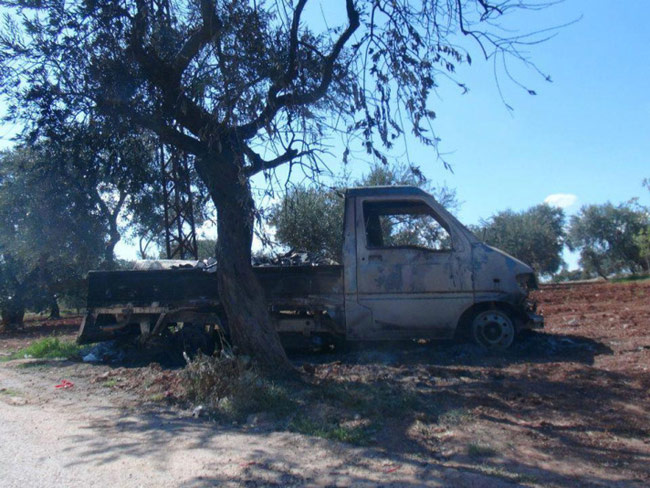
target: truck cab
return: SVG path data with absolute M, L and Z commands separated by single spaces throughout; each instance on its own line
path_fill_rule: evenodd
M 392 340 L 418 337 L 437 339 L 451 338 L 459 332 L 468 333 L 478 342 L 488 347 L 503 348 L 510 346 L 517 330 L 544 326 L 542 317 L 536 314 L 527 300 L 529 288 L 536 286 L 534 271 L 527 265 L 503 252 L 485 245 L 430 195 L 417 187 L 356 187 L 346 191 L 343 253 L 346 337 L 351 340 Z

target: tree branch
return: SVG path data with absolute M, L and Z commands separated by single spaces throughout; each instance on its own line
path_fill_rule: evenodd
M 265 160 L 245 144 L 241 144 L 244 152 L 251 162 L 251 165 L 245 168 L 244 170 L 247 176 L 252 176 L 262 171 L 272 169 L 285 163 L 300 157 L 311 154 L 313 151 L 305 151 L 299 152 L 293 148 L 288 148 L 285 153 L 271 160 Z
M 293 16 L 289 39 L 288 62 L 287 69 L 283 77 L 270 88 L 269 93 L 269 98 L 275 98 L 279 91 L 289 85 L 296 75 L 297 69 L 296 59 L 298 52 L 298 33 L 301 15 L 308 0 L 299 0 Z
M 131 107 L 121 100 L 111 100 L 102 98 L 95 101 L 99 110 L 105 113 L 116 112 L 125 118 L 130 119 L 137 124 L 150 130 L 159 136 L 162 141 L 168 144 L 175 145 L 185 152 L 196 155 L 202 154 L 205 149 L 203 144 L 198 140 L 176 129 L 170 125 L 160 117 L 153 114 L 140 114 L 134 111 Z
M 147 3 L 143 0 L 137 0 L 138 9 L 134 19 L 129 46 L 135 60 L 139 65 L 149 81 L 163 92 L 164 105 L 172 117 L 198 137 L 206 133 L 206 129 L 214 126 L 214 120 L 210 114 L 185 94 L 181 87 L 181 74 L 184 69 L 182 60 L 176 57 L 179 62 L 178 66 L 167 63 L 151 49 L 145 48 L 145 35 L 147 18 L 149 14 Z M 183 68 L 177 75 L 170 77 L 170 73 L 176 73 L 179 67 Z M 185 55 L 190 55 L 192 46 L 189 46 Z M 202 4 L 213 4 L 206 0 L 202 0 Z
M 215 12 L 215 2 L 208 0 L 201 0 L 201 7 L 202 25 L 188 39 L 177 54 L 173 63 L 175 72 L 179 79 L 191 61 L 200 51 L 205 46 L 218 35 L 223 27 L 223 24 L 217 16 Z
M 467 30 L 464 24 L 464 14 L 462 5 L 461 0 L 457 0 L 457 7 L 459 19 L 459 26 L 462 33 L 464 35 L 472 37 L 477 43 L 482 51 L 486 60 L 489 56 L 483 43 L 477 34 L 473 31 Z M 479 0 L 479 3 L 484 7 L 486 16 L 490 10 L 488 8 L 492 8 L 483 1 Z M 498 9 L 494 8 L 495 11 L 502 12 Z
M 320 84 L 313 90 L 304 94 L 290 93 L 278 97 L 273 85 L 269 91 L 267 104 L 256 119 L 235 129 L 237 136 L 242 139 L 251 139 L 259 129 L 267 125 L 276 115 L 281 108 L 310 104 L 316 102 L 325 95 L 331 83 L 335 64 L 347 42 L 360 25 L 359 14 L 354 5 L 354 0 L 346 0 L 346 8 L 348 20 L 348 26 L 337 40 L 329 54 L 323 59 L 323 69 Z M 294 14 L 294 21 L 296 28 L 300 18 Z M 295 67 L 292 78 L 295 77 Z M 300 6 L 300 2 L 296 9 Z

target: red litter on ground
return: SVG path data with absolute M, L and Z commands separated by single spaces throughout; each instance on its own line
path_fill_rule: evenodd
M 67 380 L 62 380 L 60 384 L 55 385 L 55 388 L 60 389 L 66 389 L 71 388 L 75 385 L 73 383 Z

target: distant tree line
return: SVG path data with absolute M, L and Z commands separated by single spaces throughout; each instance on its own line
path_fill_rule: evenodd
M 55 140 L 25 145 L 0 153 L 0 310 L 4 328 L 21 326 L 26 310 L 47 311 L 52 318 L 58 318 L 60 301 L 71 307 L 82 307 L 85 302 L 85 277 L 89 269 L 116 269 L 121 265 L 115 256 L 115 246 L 126 237 L 140 243 L 142 257 L 146 256 L 142 242 L 154 242 L 158 248 L 164 236 L 160 169 L 156 157 L 157 141 L 142 133 L 105 131 L 100 125 L 80 128 L 70 127 Z M 206 212 L 201 206 L 196 214 L 199 224 Z

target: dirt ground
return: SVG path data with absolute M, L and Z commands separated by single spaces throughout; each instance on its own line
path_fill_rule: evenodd
M 650 486 L 650 281 L 617 284 L 601 283 L 548 286 L 536 293 L 547 323 L 545 331 L 521 340 L 506 354 L 491 354 L 467 343 L 393 344 L 335 354 L 293 354 L 293 359 L 304 375 L 305 388 L 295 388 L 295 411 L 280 419 L 260 413 L 237 422 L 193 417 L 192 408 L 181 400 L 184 378 L 179 369 L 165 369 L 156 364 L 143 366 L 101 365 L 67 361 L 14 360 L 0 363 L 0 472 L 3 476 L 2 486 L 208 486 L 516 486 L 595 487 Z M 24 333 L 0 337 L 0 358 L 48 334 L 71 339 L 77 329 L 75 320 L 29 324 Z M 75 384 L 70 388 L 54 388 L 63 378 Z

